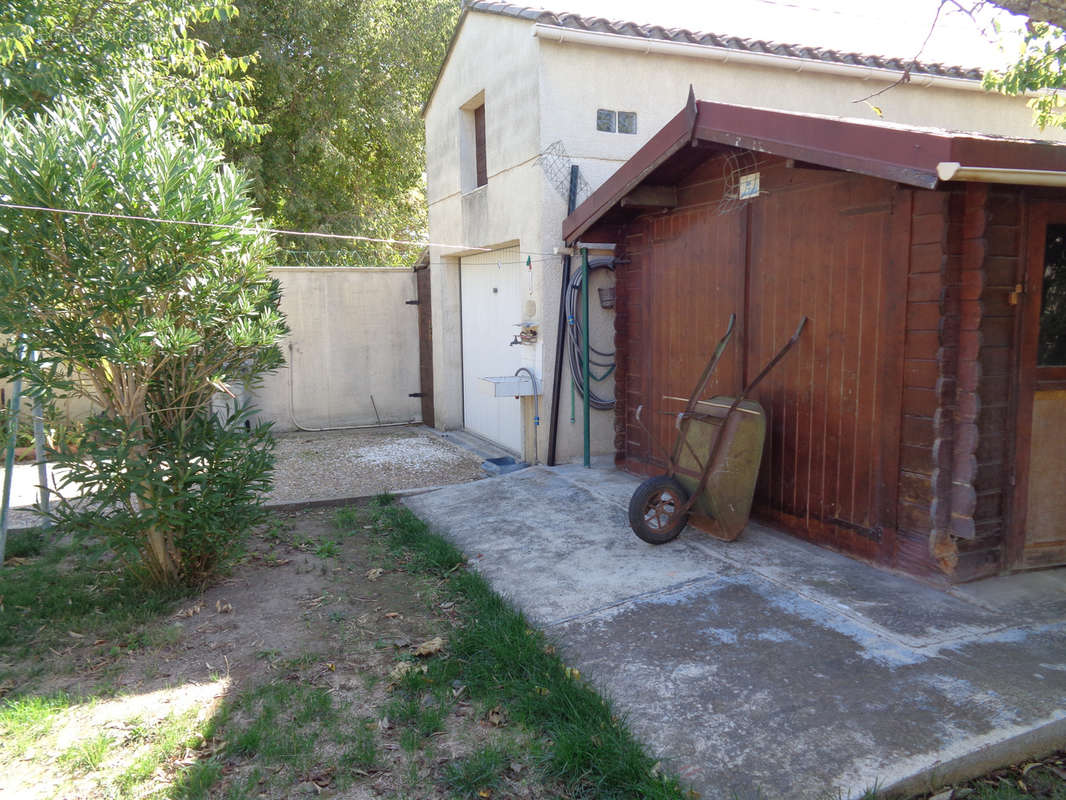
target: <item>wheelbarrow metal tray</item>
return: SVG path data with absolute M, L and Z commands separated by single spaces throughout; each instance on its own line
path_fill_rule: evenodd
M 719 539 L 731 541 L 738 537 L 748 522 L 764 446 L 766 427 L 765 413 L 760 404 L 752 400 L 743 400 L 730 416 L 729 409 L 734 401 L 734 397 L 716 396 L 700 402 L 682 425 L 684 440 L 678 456 L 677 478 L 690 495 L 698 489 L 704 469 L 710 469 L 705 489 L 695 500 L 692 523 Z M 714 463 L 707 465 L 706 460 L 715 450 L 715 440 L 721 437 Z

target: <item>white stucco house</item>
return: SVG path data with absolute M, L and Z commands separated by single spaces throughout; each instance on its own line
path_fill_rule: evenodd
M 1024 100 L 983 92 L 979 70 L 909 63 L 907 59 L 870 56 L 594 18 L 491 2 L 471 2 L 465 7 L 425 109 L 431 276 L 434 411 L 437 428 L 465 428 L 531 460 L 545 460 L 561 282 L 561 226 L 567 202 L 544 167 L 558 168 L 566 159 L 541 160 L 552 145 L 579 166 L 584 185 L 580 202 L 683 107 L 691 85 L 700 100 L 847 117 L 877 118 L 872 106 L 858 101 L 900 80 L 906 70 L 910 78 L 876 98 L 886 121 L 1026 137 L 1037 135 Z M 582 453 L 581 397 L 575 397 L 573 420 L 569 369 L 563 369 L 557 461 L 574 460 Z M 524 366 L 537 376 L 541 397 L 497 397 L 486 378 L 512 375 Z M 591 438 L 594 455 L 614 452 L 614 412 L 592 411 Z M 591 342 L 598 350 L 613 351 L 612 313 L 593 302 Z M 593 390 L 609 398 L 616 391 L 609 376 Z M 609 270 L 598 271 L 597 282 L 610 282 Z

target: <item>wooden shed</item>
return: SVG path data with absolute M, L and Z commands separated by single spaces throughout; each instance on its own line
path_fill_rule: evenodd
M 912 574 L 959 582 L 997 573 L 1066 563 L 1066 145 L 815 116 L 694 101 L 689 104 L 563 223 L 563 240 L 616 244 L 616 462 L 637 474 L 655 474 L 663 464 L 633 418 L 638 404 L 659 441 L 670 441 L 674 421 L 732 312 L 739 327 L 708 394 L 734 394 L 788 337 L 803 314 L 810 320 L 798 345 L 755 393 L 768 415 L 767 441 L 755 501 L 755 514 L 805 539 Z

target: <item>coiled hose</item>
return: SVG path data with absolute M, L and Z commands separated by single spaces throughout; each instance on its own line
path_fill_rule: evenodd
M 566 293 L 566 307 L 569 347 L 569 360 L 573 383 L 579 394 L 584 397 L 583 365 L 581 358 L 583 343 L 579 301 L 582 287 L 582 270 L 575 269 Z M 590 342 L 589 351 L 590 381 L 603 381 L 611 375 L 615 368 L 615 351 L 605 352 L 592 347 Z M 612 410 L 615 406 L 615 400 L 603 398 L 589 389 L 589 403 L 592 408 L 602 410 Z M 597 257 L 589 260 L 589 271 L 590 277 L 595 270 L 605 269 L 614 270 L 614 259 L 610 257 Z M 593 367 L 605 370 L 602 374 L 596 374 Z

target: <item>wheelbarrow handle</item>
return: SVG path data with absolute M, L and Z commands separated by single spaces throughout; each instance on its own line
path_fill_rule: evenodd
M 808 316 L 803 316 L 800 321 L 794 333 L 782 348 L 754 379 L 748 386 L 744 388 L 738 400 L 734 405 L 739 405 L 739 401 L 743 399 L 751 392 L 784 357 L 799 339 L 803 331 L 808 320 Z
M 719 341 L 711 358 L 707 364 L 694 389 L 686 406 L 686 413 L 693 411 L 704 393 L 707 385 L 712 377 L 730 339 L 734 331 L 737 314 L 733 313 L 729 317 L 727 329 Z

